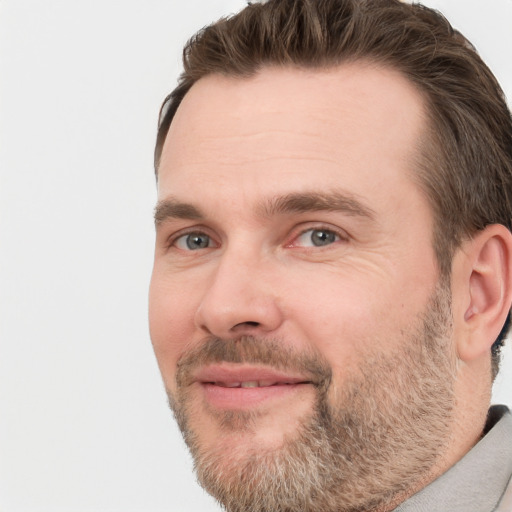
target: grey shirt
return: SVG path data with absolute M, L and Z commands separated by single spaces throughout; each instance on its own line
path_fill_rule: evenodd
M 497 512 L 512 510 L 512 505 L 506 503 L 510 498 L 511 487 L 507 492 L 508 497 L 504 497 L 504 493 L 511 480 L 512 474 L 512 415 L 507 407 L 498 405 L 490 407 L 486 428 L 486 433 L 478 443 L 458 462 L 446 472 L 430 484 L 397 507 L 393 512 Z

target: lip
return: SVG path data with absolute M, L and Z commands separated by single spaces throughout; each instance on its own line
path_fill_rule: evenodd
M 266 367 L 262 367 L 242 365 L 210 365 L 202 368 L 194 374 L 193 382 L 200 385 L 205 398 L 209 405 L 219 409 L 244 410 L 249 410 L 265 402 L 289 398 L 306 386 L 310 386 L 314 383 L 306 376 L 288 373 Z

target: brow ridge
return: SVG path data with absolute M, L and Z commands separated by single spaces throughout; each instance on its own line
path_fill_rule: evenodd
M 257 213 L 264 217 L 269 217 L 282 214 L 304 213 L 316 211 L 339 211 L 349 215 L 375 219 L 375 213 L 370 207 L 364 204 L 352 194 L 337 191 L 335 192 L 294 192 L 280 196 L 272 197 L 261 202 L 256 209 Z M 197 206 L 182 202 L 174 198 L 169 198 L 158 202 L 155 208 L 154 218 L 157 225 L 168 219 L 181 219 L 200 220 L 206 217 Z
M 348 215 L 364 217 L 371 219 L 375 219 L 375 212 L 355 196 L 349 193 L 336 191 L 327 193 L 321 192 L 296 192 L 272 198 L 263 202 L 259 209 L 262 215 L 267 216 L 271 216 L 279 214 L 300 213 L 306 213 L 312 211 L 340 211 Z
M 182 202 L 173 198 L 169 198 L 164 200 L 159 201 L 155 207 L 154 212 L 154 216 L 155 224 L 157 225 L 168 219 L 187 219 L 196 220 L 203 219 L 204 216 L 198 207 L 191 204 Z

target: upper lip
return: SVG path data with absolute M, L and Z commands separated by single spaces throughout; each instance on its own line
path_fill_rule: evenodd
M 235 386 L 245 382 L 256 382 L 266 386 L 278 384 L 288 384 L 311 383 L 311 377 L 292 373 L 284 372 L 271 368 L 246 365 L 209 365 L 200 368 L 193 376 L 193 381 L 205 384 L 210 383 L 228 386 Z

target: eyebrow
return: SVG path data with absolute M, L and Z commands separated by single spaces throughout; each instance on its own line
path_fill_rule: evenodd
M 345 192 L 307 192 L 303 193 L 297 192 L 271 198 L 260 203 L 256 209 L 257 213 L 264 217 L 269 217 L 282 214 L 303 213 L 318 211 L 339 211 L 351 216 L 357 216 L 373 220 L 376 214 L 369 206 L 365 205 L 353 195 Z M 188 203 L 184 203 L 174 198 L 169 198 L 158 202 L 155 208 L 154 218 L 157 225 L 168 219 L 177 219 L 200 220 L 206 217 L 197 206 Z
M 264 216 L 272 216 L 277 214 L 300 213 L 304 213 L 316 211 L 338 211 L 351 216 L 365 217 L 371 220 L 375 219 L 376 215 L 374 211 L 352 194 L 344 192 L 308 192 L 304 193 L 291 193 L 283 196 L 279 196 L 270 199 L 264 202 L 259 209 Z
M 154 216 L 155 224 L 157 225 L 168 219 L 185 219 L 194 220 L 203 219 L 204 216 L 200 210 L 195 206 L 191 204 L 181 202 L 173 198 L 169 198 L 158 202 L 154 211 Z

